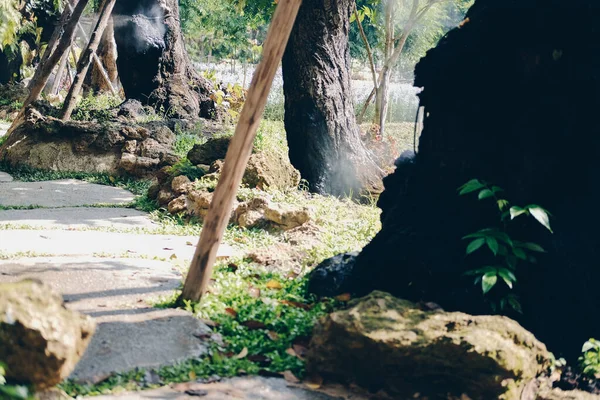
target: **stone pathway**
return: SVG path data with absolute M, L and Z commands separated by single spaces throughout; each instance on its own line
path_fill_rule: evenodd
M 68 307 L 94 317 L 98 323 L 98 329 L 86 353 L 71 376 L 80 381 L 97 381 L 113 372 L 123 372 L 139 367 L 155 367 L 202 355 L 206 350 L 206 338 L 210 333 L 209 328 L 190 314 L 180 310 L 153 308 L 153 303 L 162 298 L 170 297 L 181 284 L 182 274 L 176 264 L 185 265 L 192 258 L 198 238 L 192 237 L 151 234 L 158 227 L 146 213 L 123 207 L 136 197 L 126 190 L 74 180 L 62 180 L 46 182 L 19 182 L 12 180 L 9 174 L 2 173 L 0 179 L 0 256 L 6 260 L 0 261 L 0 282 L 16 281 L 26 278 L 41 279 L 62 294 Z M 221 258 L 233 255 L 233 249 L 223 245 L 218 253 Z M 142 233 L 125 233 L 117 231 L 132 229 Z M 99 204 L 112 206 L 108 208 L 88 207 Z M 22 210 L 17 207 L 42 207 Z
M 113 373 L 124 372 L 137 368 L 152 368 L 202 356 L 206 351 L 212 332 L 206 325 L 185 311 L 152 307 L 158 300 L 170 298 L 181 284 L 182 276 L 181 268 L 192 258 L 198 238 L 153 234 L 159 227 L 146 213 L 122 207 L 134 200 L 134 196 L 125 190 L 73 180 L 27 183 L 14 181 L 9 174 L 0 171 L 0 282 L 10 282 L 32 277 L 44 281 L 63 295 L 67 307 L 92 316 L 99 325 L 90 345 L 70 377 L 81 382 L 99 382 Z M 283 379 L 256 377 L 240 377 L 213 383 L 195 382 L 169 386 L 154 390 L 94 397 L 98 400 L 194 399 L 199 396 L 205 399 L 305 400 L 366 399 L 341 389 L 328 394 L 312 391 L 299 385 L 290 384 Z M 236 252 L 226 245 L 219 249 L 218 257 L 229 257 Z

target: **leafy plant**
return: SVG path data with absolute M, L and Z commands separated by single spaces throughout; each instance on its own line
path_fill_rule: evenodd
M 600 342 L 592 338 L 583 344 L 582 351 L 583 355 L 579 359 L 580 366 L 584 375 L 591 378 L 600 379 Z
M 99 95 L 90 95 L 81 99 L 72 116 L 72 120 L 83 121 L 89 121 L 96 120 L 100 122 L 106 121 L 110 119 L 112 115 L 110 110 L 123 102 L 118 96 L 116 96 L 109 94 L 101 94 Z
M 548 211 L 538 205 L 533 204 L 523 207 L 511 206 L 508 200 L 499 196 L 503 189 L 474 178 L 459 188 L 459 195 L 465 195 L 473 193 L 477 193 L 478 200 L 482 201 L 487 199 L 493 200 L 499 213 L 500 221 L 500 227 L 489 227 L 465 236 L 462 240 L 469 240 L 466 250 L 467 257 L 481 249 L 487 249 L 492 253 L 494 261 L 492 265 L 488 265 L 467 271 L 466 275 L 475 276 L 475 284 L 481 284 L 483 295 L 487 294 L 502 280 L 511 291 L 517 280 L 516 273 L 518 264 L 522 262 L 537 263 L 535 253 L 542 253 L 546 251 L 537 243 L 516 240 L 509 235 L 508 228 L 509 223 L 516 218 L 523 215 L 530 215 L 551 232 L 550 215 Z M 520 304 L 517 297 L 513 292 L 501 298 L 499 305 L 500 309 L 504 309 L 507 305 L 518 312 L 522 312 Z M 496 309 L 498 305 L 492 302 L 492 309 Z
M 169 173 L 174 176 L 184 175 L 192 181 L 200 178 L 206 174 L 206 171 L 194 165 L 186 158 L 184 158 L 171 167 L 170 166 Z
M 28 388 L 24 386 L 8 385 L 5 378 L 6 370 L 6 366 L 2 363 L 0 363 L 0 398 L 8 400 L 23 400 L 30 399 L 29 392 Z

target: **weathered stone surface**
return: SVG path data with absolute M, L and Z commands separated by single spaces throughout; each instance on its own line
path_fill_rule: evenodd
M 83 316 L 64 307 L 62 297 L 40 282 L 29 280 L 16 283 L 0 284 L 0 359 L 7 364 L 7 377 L 15 381 L 34 385 L 40 389 L 49 388 L 59 383 L 70 374 L 88 346 L 95 329 L 95 324 L 91 318 Z
M 90 183 L 72 179 L 35 182 L 22 182 L 14 181 L 0 184 L 0 206 L 27 206 L 58 207 L 81 206 L 101 204 L 123 205 L 133 201 L 136 197 L 130 192 L 120 188 Z
M 269 204 L 264 211 L 265 218 L 270 221 L 278 225 L 281 229 L 286 230 L 293 229 L 302 225 L 310 221 L 310 214 L 308 208 L 295 208 L 278 204 Z
M 170 190 L 167 190 L 163 188 L 164 189 L 160 189 L 158 193 L 157 200 L 160 205 L 166 205 L 172 200 L 176 197 L 175 196 Z
M 0 171 L 0 182 L 9 182 L 13 181 L 13 180 L 12 176 L 7 173 L 3 172 Z
M 413 303 L 395 298 L 387 293 L 376 291 L 365 297 L 352 302 L 349 309 L 333 313 L 321 320 L 315 329 L 307 358 L 307 367 L 310 373 L 317 373 L 327 379 L 349 382 L 355 382 L 371 389 L 383 389 L 396 398 L 411 397 L 416 393 L 433 398 L 448 394 L 460 396 L 464 393 L 472 399 L 518 399 L 523 386 L 541 374 L 550 364 L 550 355 L 543 344 L 513 320 L 498 316 L 473 316 L 461 313 L 430 312 L 422 311 Z
M 300 181 L 300 174 L 291 164 L 288 158 L 276 153 L 271 153 L 264 152 L 251 155 L 250 159 L 243 178 L 243 183 L 252 188 L 266 189 L 270 187 L 279 189 L 292 188 L 296 188 Z
M 193 165 L 202 164 L 211 165 L 215 160 L 224 159 L 231 139 L 230 137 L 218 137 L 209 139 L 206 143 L 194 146 L 188 153 L 187 157 Z
M 189 185 L 191 182 L 189 178 L 188 179 L 185 175 L 181 175 L 176 177 L 172 179 L 171 187 L 174 193 L 181 194 L 187 193 L 189 189 Z
M 27 111 L 25 120 L 15 130 L 0 149 L 0 160 L 14 167 L 25 166 L 45 170 L 119 174 L 147 176 L 157 171 L 159 166 L 172 165 L 180 159 L 170 151 L 175 139 L 174 133 L 162 122 L 149 122 L 142 125 L 133 125 L 129 122 L 120 122 L 116 120 L 102 123 L 83 121 L 69 121 L 65 122 L 49 116 L 45 116 L 36 109 L 31 108 Z M 122 158 L 121 153 L 128 154 Z
M 600 396 L 576 390 L 572 391 L 565 391 L 558 389 L 550 389 L 540 391 L 537 395 L 536 400 L 599 400 Z
M 352 288 L 350 284 L 352 273 L 359 252 L 352 252 L 337 255 L 323 261 L 309 273 L 309 280 L 308 291 L 319 296 L 328 297 L 333 297 L 341 293 L 351 292 Z
M 179 197 L 169 202 L 167 208 L 169 213 L 174 214 L 176 214 L 182 212 L 186 210 L 186 197 L 184 196 L 179 196 Z
M 204 191 L 195 190 L 191 190 L 188 194 L 186 200 L 186 208 L 190 214 L 202 219 L 207 215 L 209 207 L 213 197 L 213 193 L 208 192 Z M 230 222 L 233 222 L 235 219 L 234 211 L 237 206 L 237 202 L 235 200 L 231 212 Z

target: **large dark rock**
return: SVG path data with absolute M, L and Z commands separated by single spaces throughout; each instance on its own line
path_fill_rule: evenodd
M 0 284 L 0 358 L 7 366 L 7 378 L 14 382 L 33 385 L 38 389 L 45 389 L 56 385 L 69 376 L 86 349 L 95 330 L 95 324 L 92 319 L 64 308 L 62 297 L 40 282 L 28 280 L 16 283 Z
M 513 316 L 548 345 L 555 354 L 576 358 L 584 341 L 600 335 L 599 326 L 594 317 L 600 305 L 600 270 L 597 265 L 600 254 L 600 214 L 594 212 L 600 199 L 600 186 L 594 183 L 600 173 L 600 119 L 596 117 L 600 92 L 600 32 L 596 27 L 600 12 L 600 3 L 594 0 L 551 0 L 541 6 L 533 0 L 477 0 L 463 26 L 452 31 L 416 66 L 416 85 L 424 88 L 419 97 L 425 110 L 424 128 L 414 163 L 402 163 L 385 182 L 386 189 L 379 202 L 382 209 L 382 230 L 358 256 L 353 277 L 356 292 L 365 294 L 374 289 L 386 290 L 406 299 L 434 301 L 445 309 L 480 314 L 492 312 L 479 287 L 462 274 L 468 269 L 498 263 L 498 259 L 465 257 L 465 242 L 462 237 L 479 229 L 501 225 L 493 202 L 480 202 L 474 197 L 459 197 L 456 189 L 470 179 L 478 178 L 502 187 L 504 196 L 514 205 L 540 204 L 552 213 L 553 235 L 531 218 L 523 217 L 510 223 L 509 233 L 514 239 L 538 243 L 548 252 L 538 257 L 538 264 L 519 263 L 514 291 L 520 298 L 524 314 Z M 501 283 L 487 295 L 489 299 L 498 301 L 509 289 Z
M 427 398 L 435 399 L 466 398 L 477 400 L 504 399 L 513 400 L 520 399 L 523 388 L 544 373 L 551 363 L 551 356 L 544 345 L 517 323 L 509 318 L 497 316 L 473 316 L 461 313 L 429 312 L 421 310 L 413 303 L 395 298 L 387 293 L 374 292 L 363 298 L 352 301 L 348 309 L 335 312 L 323 318 L 315 329 L 307 357 L 307 371 L 325 378 L 344 383 L 358 383 L 374 392 L 381 390 L 398 399 Z
M 325 260 L 318 265 L 310 272 L 309 277 L 308 291 L 322 297 L 332 297 L 343 293 L 355 291 L 356 288 L 353 286 L 352 275 L 358 252 L 351 252 L 337 255 Z
M 223 137 L 217 137 L 208 139 L 204 144 L 195 144 L 191 150 L 188 153 L 187 157 L 192 164 L 196 165 L 200 164 L 205 165 L 211 165 L 215 160 L 224 159 L 232 137 L 225 136 Z

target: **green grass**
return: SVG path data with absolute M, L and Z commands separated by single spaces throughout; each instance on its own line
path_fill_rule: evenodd
M 214 325 L 213 333 L 222 335 L 224 346 L 212 342 L 206 355 L 200 358 L 156 369 L 155 374 L 159 379 L 152 384 L 145 381 L 146 373 L 141 369 L 115 375 L 96 385 L 82 385 L 69 380 L 60 385 L 70 396 L 114 393 L 124 390 L 134 390 L 178 382 L 183 382 L 217 375 L 221 377 L 235 376 L 241 373 L 257 374 L 263 371 L 274 373 L 289 371 L 299 378 L 305 376 L 305 367 L 302 355 L 314 325 L 318 318 L 340 306 L 339 302 L 329 299 L 318 302 L 312 297 L 306 295 L 306 279 L 302 277 L 287 276 L 267 271 L 242 259 L 218 264 L 213 276 L 214 281 L 210 293 L 206 294 L 201 304 L 187 304 L 186 309 Z M 157 307 L 172 307 L 179 293 L 175 293 L 172 298 L 164 299 Z

